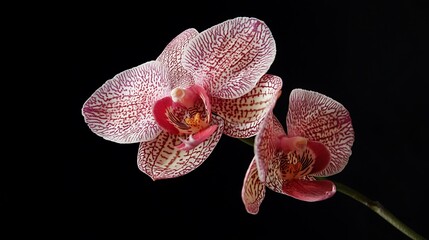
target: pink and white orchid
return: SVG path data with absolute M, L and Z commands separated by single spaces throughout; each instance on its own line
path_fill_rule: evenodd
M 84 103 L 82 111 L 85 121 L 94 133 L 108 140 L 119 143 L 139 143 L 138 168 L 154 180 L 178 177 L 187 174 L 203 163 L 209 156 L 223 133 L 232 137 L 248 138 L 256 134 L 263 119 L 268 113 L 268 106 L 271 98 L 279 92 L 283 84 L 279 77 L 266 74 L 275 58 L 276 48 L 272 34 L 264 22 L 254 18 L 238 17 L 218 24 L 200 33 L 192 28 L 185 30 L 171 41 L 157 59 L 121 72 L 105 83 Z
M 246 173 L 242 190 L 242 199 L 248 213 L 257 214 L 260 206 L 265 196 L 265 187 L 277 192 L 304 201 L 312 202 L 326 199 L 334 195 L 336 191 L 334 183 L 328 180 L 319 180 L 315 177 L 327 177 L 341 172 L 348 162 L 354 140 L 354 132 L 349 113 L 345 107 L 336 101 L 320 93 L 301 89 L 293 89 L 290 95 L 288 112 L 286 119 L 287 135 L 278 119 L 274 115 L 272 110 L 276 101 L 272 103 L 270 112 L 261 125 L 260 130 L 255 138 L 255 155 Z

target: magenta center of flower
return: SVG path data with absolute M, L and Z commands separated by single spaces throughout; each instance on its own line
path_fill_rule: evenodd
M 177 129 L 179 134 L 189 134 L 196 133 L 208 127 L 209 125 L 209 120 L 210 112 L 206 112 L 206 107 L 204 102 L 200 95 L 192 88 L 184 89 L 180 88 L 176 88 L 171 91 L 172 106 L 167 109 L 166 115 L 170 124 L 172 125 Z
M 183 144 L 177 147 L 181 149 L 188 150 L 193 148 L 210 137 L 214 133 L 217 128 L 217 125 L 210 125 L 211 115 L 211 107 L 208 95 L 204 89 L 198 85 L 194 85 L 186 89 L 180 88 L 175 88 L 171 91 L 170 95 L 161 99 L 156 102 L 153 109 L 154 117 L 160 127 L 170 134 L 179 135 Z
M 301 137 L 290 137 L 284 136 L 279 139 L 279 144 L 278 146 L 280 150 L 282 158 L 281 159 L 280 166 L 281 174 L 284 180 L 289 180 L 299 178 L 308 175 L 312 170 L 315 158 L 313 153 L 308 146 L 308 139 Z
M 180 88 L 175 88 L 171 91 L 170 95 L 159 100 L 155 103 L 153 112 L 155 119 L 161 128 L 170 133 L 178 135 L 183 134 L 194 134 L 208 127 L 209 126 L 211 114 L 210 109 L 207 105 L 210 104 L 204 89 L 198 85 L 194 85 L 186 89 Z

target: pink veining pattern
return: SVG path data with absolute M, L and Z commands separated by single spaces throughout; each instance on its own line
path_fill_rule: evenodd
M 274 60 L 276 49 L 275 42 L 270 31 L 266 25 L 258 19 L 252 18 L 238 17 L 227 22 L 216 25 L 205 31 L 201 32 L 198 38 L 195 38 L 189 43 L 188 48 L 183 57 L 183 67 L 194 74 L 196 83 L 202 85 L 207 89 L 210 89 L 211 96 L 228 99 L 240 97 L 248 92 L 255 86 L 257 82 L 268 70 Z
M 211 137 L 191 150 L 186 151 L 182 151 L 174 147 L 181 143 L 180 138 L 179 140 L 180 135 L 172 135 L 165 132 L 162 132 L 159 137 L 152 141 L 140 143 L 138 157 L 138 166 L 140 170 L 148 175 L 154 180 L 158 180 L 168 178 L 172 178 L 184 175 L 190 172 L 202 164 L 210 154 L 220 139 L 223 129 L 223 121 L 217 116 L 213 116 L 212 121 L 219 126 Z
M 188 71 L 183 68 L 182 63 L 182 57 L 186 47 L 190 41 L 198 35 L 198 30 L 191 28 L 184 31 L 172 40 L 166 47 L 160 55 L 156 60 L 164 64 L 169 70 L 169 78 L 171 90 L 176 87 L 186 88 L 194 84 L 194 80 L 192 74 Z
M 277 188 L 275 186 L 281 185 L 282 180 L 276 172 L 272 171 L 268 171 L 268 169 L 279 169 L 282 154 L 278 152 L 276 148 L 279 136 L 286 135 L 283 127 L 277 118 L 273 115 L 272 111 L 274 104 L 270 107 L 270 111 L 260 128 L 260 132 L 255 138 L 255 147 L 258 151 L 255 151 L 256 159 L 256 165 L 258 168 L 259 179 L 269 185 L 271 184 L 273 188 Z M 270 175 L 267 177 L 268 173 Z
M 162 96 L 169 94 L 170 90 L 167 79 L 167 69 L 158 62 L 151 61 L 120 73 L 103 84 L 83 105 L 82 112 L 85 121 L 93 132 L 106 139 L 120 143 L 135 143 L 154 139 L 161 131 L 161 129 L 156 122 L 152 115 L 151 103 L 153 103 Z
M 282 80 L 280 77 L 269 74 L 265 74 L 251 91 L 241 97 L 234 99 L 230 99 L 212 98 L 212 107 L 213 111 L 224 119 L 225 123 L 224 133 L 229 136 L 239 138 L 247 138 L 256 135 L 260 124 L 270 110 L 269 106 L 273 99 L 278 97 L 280 95 L 282 86 Z
M 90 129 L 99 136 L 118 143 L 135 143 L 140 142 L 138 162 L 139 168 L 153 179 L 161 179 L 177 177 L 188 173 L 200 165 L 211 153 L 223 133 L 235 137 L 250 137 L 255 135 L 260 124 L 267 113 L 265 107 L 270 99 L 276 97 L 282 86 L 280 78 L 272 75 L 265 75 L 274 60 L 276 51 L 274 39 L 266 24 L 257 18 L 237 17 L 213 26 L 200 33 L 194 28 L 187 29 L 170 41 L 158 58 L 120 73 L 96 90 L 83 106 L 82 113 Z M 197 93 L 199 97 L 190 97 L 193 93 Z
M 256 157 L 254 157 L 246 173 L 241 194 L 242 194 L 242 198 L 247 211 L 252 214 L 256 214 L 259 212 L 259 208 L 261 203 L 265 197 L 266 189 L 264 183 L 262 183 L 258 176 L 258 170 L 256 164 Z
M 295 89 L 291 92 L 286 125 L 289 131 L 287 136 L 280 122 L 273 113 L 274 104 L 270 105 L 270 111 L 261 124 L 260 129 L 255 138 L 255 156 L 250 164 L 244 180 L 242 191 L 242 199 L 247 211 L 252 214 L 256 214 L 265 196 L 263 187 L 267 187 L 276 192 L 290 196 L 303 201 L 320 201 L 335 195 L 336 187 L 332 181 L 316 179 L 317 175 L 323 177 L 335 174 L 342 170 L 347 163 L 351 154 L 351 149 L 354 139 L 354 133 L 349 113 L 340 103 L 320 93 L 299 89 Z M 331 167 L 332 156 L 336 157 L 336 165 L 344 166 L 340 169 Z M 332 127 L 331 121 L 339 123 Z M 334 152 L 345 148 L 347 151 Z M 301 145 L 304 138 L 306 145 Z M 323 130 L 329 132 L 324 134 Z
M 301 136 L 321 142 L 328 148 L 331 153 L 331 161 L 327 168 L 314 176 L 330 176 L 342 171 L 346 165 L 351 154 L 351 150 L 354 140 L 354 131 L 352 125 L 350 116 L 346 108 L 338 102 L 326 96 L 310 91 L 299 89 L 295 89 L 291 92 L 289 101 L 290 103 L 286 120 L 288 136 Z

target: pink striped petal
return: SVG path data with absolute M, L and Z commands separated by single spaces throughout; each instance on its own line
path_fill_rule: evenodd
M 265 186 L 259 179 L 256 164 L 256 158 L 253 158 L 250 164 L 245 176 L 241 194 L 243 203 L 244 203 L 247 212 L 251 214 L 256 214 L 259 212 L 259 208 L 265 196 Z
M 263 75 L 267 72 L 274 60 L 276 52 L 275 42 L 271 32 L 264 22 L 255 18 L 239 17 L 218 24 L 202 32 L 190 42 L 184 54 L 182 61 L 184 68 L 194 73 L 196 83 L 204 86 L 213 97 L 232 99 L 233 98 L 241 97 L 252 89 Z
M 308 138 L 312 140 L 321 142 L 328 148 L 331 154 L 331 161 L 326 169 L 316 174 L 316 176 L 329 176 L 341 172 L 347 164 L 352 151 L 351 150 L 354 140 L 354 131 L 349 113 L 343 105 L 336 101 L 322 94 L 316 92 L 300 89 L 293 89 L 290 95 L 289 104 L 289 108 L 286 120 L 287 127 L 289 136 L 300 136 Z
M 170 88 L 174 89 L 175 87 L 186 88 L 194 84 L 194 81 L 192 76 L 189 72 L 184 69 L 181 62 L 184 50 L 188 43 L 192 39 L 198 35 L 198 33 L 196 29 L 191 28 L 184 31 L 177 36 L 168 44 L 164 50 L 156 60 L 163 63 L 169 70 Z
M 278 158 L 279 154 L 277 154 L 277 148 L 279 137 L 285 135 L 285 133 L 282 126 L 278 120 L 274 115 L 271 107 L 270 111 L 263 122 L 262 121 L 260 132 L 256 135 L 254 144 L 256 159 L 256 164 L 258 169 L 259 179 L 263 182 L 265 182 L 267 173 L 269 171 L 270 165 L 272 161 L 281 161 Z
M 265 183 L 266 187 L 267 187 L 273 191 L 280 193 L 283 193 L 282 186 L 283 188 L 283 183 L 284 181 L 280 171 L 281 167 L 282 160 L 285 156 L 280 152 L 276 151 L 274 155 L 270 160 L 265 163 L 267 168 L 266 175 L 266 179 Z
M 251 91 L 241 97 L 234 99 L 212 98 L 212 107 L 213 111 L 224 119 L 225 125 L 224 134 L 237 138 L 248 138 L 254 136 L 258 132 L 260 124 L 269 111 L 269 106 L 272 101 L 280 96 L 282 85 L 282 80 L 280 77 L 268 74 L 265 74 Z
M 219 141 L 221 137 L 223 129 L 223 122 L 221 118 L 217 116 L 212 116 L 212 124 L 217 124 L 218 126 L 215 132 L 206 140 L 199 145 L 189 151 L 181 150 L 177 148 L 182 142 L 180 138 L 184 136 L 170 134 L 166 132 L 162 132 L 154 141 L 140 143 L 138 157 L 138 168 L 154 180 L 167 179 L 182 176 L 192 171 L 202 164 L 209 156 Z
M 113 78 L 104 83 L 100 88 L 96 90 L 88 100 L 83 105 L 82 111 L 85 121 L 93 132 L 106 139 L 119 143 L 135 143 L 143 141 L 148 141 L 156 138 L 161 131 L 154 118 L 152 112 L 152 108 L 155 101 L 164 96 L 169 94 L 170 90 L 167 75 L 167 69 L 159 62 L 155 61 L 151 61 L 138 66 L 124 71 L 118 74 Z
M 324 200 L 331 197 L 335 194 L 336 190 L 334 183 L 328 180 L 313 180 L 315 181 L 294 179 L 294 180 L 286 182 L 283 187 L 284 194 L 303 201 L 312 202 Z

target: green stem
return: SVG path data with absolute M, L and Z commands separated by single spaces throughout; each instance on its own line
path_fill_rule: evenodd
M 427 239 L 417 233 L 401 221 L 385 208 L 377 201 L 372 200 L 355 190 L 341 183 L 334 181 L 338 192 L 340 192 L 344 194 L 361 203 L 369 208 L 380 216 L 404 234 L 414 240 L 425 240 Z M 254 146 L 254 138 L 239 139 L 250 146 Z
M 240 140 L 248 145 L 253 147 L 254 145 L 254 137 L 250 137 L 252 138 L 239 138 L 239 140 Z
M 424 240 L 425 238 L 417 233 L 401 221 L 385 208 L 377 201 L 374 201 L 353 189 L 343 184 L 338 182 L 334 182 L 337 188 L 337 191 L 342 193 L 350 197 L 366 206 L 379 215 L 388 222 L 400 231 L 412 239 L 417 240 Z

